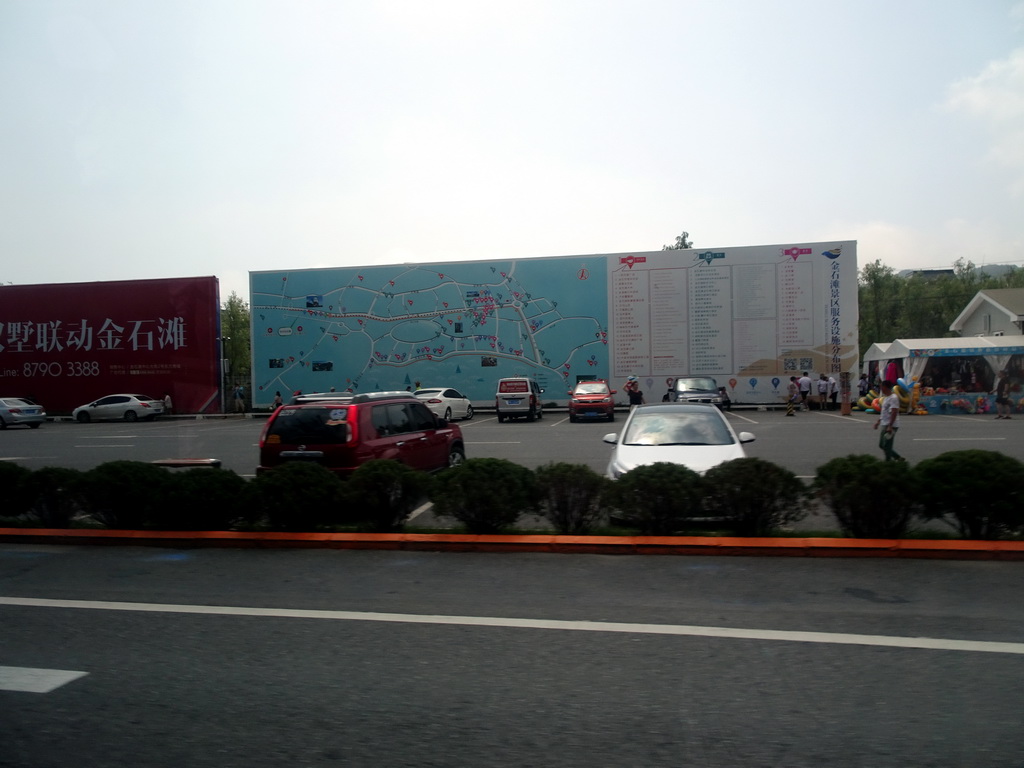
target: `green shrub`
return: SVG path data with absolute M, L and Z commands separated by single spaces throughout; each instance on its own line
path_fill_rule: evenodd
M 166 469 L 149 463 L 133 461 L 114 461 L 102 464 L 84 473 L 81 478 L 81 498 L 87 512 L 108 528 L 127 529 L 142 529 L 152 519 L 159 519 L 166 514 L 165 508 L 168 503 L 168 493 L 171 483 L 170 472 Z
M 261 474 L 252 481 L 253 512 L 261 518 L 265 518 L 273 529 L 289 531 L 312 531 L 336 523 L 341 517 L 341 481 L 329 470 L 318 464 L 298 461 L 289 462 Z
M 707 471 L 704 476 L 704 489 L 703 508 L 706 515 L 727 520 L 738 536 L 767 536 L 774 530 L 803 518 L 806 514 L 808 492 L 801 480 L 794 473 L 770 462 L 758 458 L 748 457 L 725 462 Z
M 904 536 L 918 507 L 914 478 L 905 462 L 887 462 L 870 455 L 852 455 L 834 459 L 818 468 L 813 485 L 814 491 L 832 511 L 845 535 L 863 538 L 900 538 Z
M 555 527 L 560 534 L 579 535 L 589 532 L 606 514 L 611 481 L 600 475 L 585 465 L 560 462 L 542 466 L 535 471 L 540 499 L 540 511 Z
M 163 530 L 229 530 L 234 521 L 247 515 L 252 501 L 248 482 L 231 470 L 204 468 L 194 468 L 172 473 L 168 501 L 149 522 L 150 526 Z
M 49 528 L 67 528 L 75 516 L 82 510 L 81 491 L 83 472 L 74 469 L 61 467 L 45 467 L 32 473 L 27 483 L 31 499 L 31 511 L 43 526 Z
M 400 530 L 411 513 L 423 500 L 430 486 L 431 476 L 393 460 L 371 460 L 360 466 L 343 486 L 342 498 L 346 518 L 355 521 L 361 528 L 374 532 L 386 532 Z
M 14 518 L 25 514 L 29 511 L 31 503 L 31 491 L 28 484 L 32 471 L 20 465 L 7 461 L 0 461 L 0 488 L 3 494 L 3 502 L 2 513 L 4 517 Z
M 435 479 L 431 495 L 436 515 L 454 517 L 473 534 L 495 534 L 514 524 L 523 512 L 534 510 L 537 499 L 536 477 L 529 469 L 504 459 L 481 458 L 469 459 L 460 465 L 443 471 Z
M 979 450 L 961 450 L 947 453 L 919 462 L 913 471 L 919 482 L 923 515 L 929 519 L 940 519 L 954 526 L 963 537 L 973 539 L 995 539 L 1024 533 L 1024 463 L 1014 458 L 998 452 Z
M 622 517 L 640 529 L 641 533 L 651 535 L 668 535 L 683 527 L 685 519 L 699 515 L 703 484 L 701 476 L 685 466 L 666 462 L 659 462 L 649 465 L 639 466 L 622 475 L 615 484 L 614 503 Z

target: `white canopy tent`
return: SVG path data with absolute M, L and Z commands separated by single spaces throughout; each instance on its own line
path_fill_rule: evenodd
M 972 337 L 918 339 L 898 339 L 889 344 L 874 344 L 865 355 L 865 362 L 879 361 L 879 367 L 883 367 L 886 362 L 896 360 L 901 362 L 905 377 L 914 380 L 920 380 L 929 360 L 938 357 L 982 357 L 987 361 L 993 372 L 1006 368 L 1014 354 L 1024 354 L 1024 336 L 1006 336 L 990 337 L 978 336 Z

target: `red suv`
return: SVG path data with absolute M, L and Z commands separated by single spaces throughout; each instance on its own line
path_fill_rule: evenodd
M 574 389 L 568 392 L 570 396 L 569 405 L 569 418 L 572 423 L 584 417 L 594 417 L 605 418 L 609 421 L 614 421 L 614 402 L 612 397 L 617 391 L 610 389 L 608 383 L 603 380 L 588 380 L 577 383 Z
M 437 417 L 423 403 L 407 392 L 380 392 L 343 396 L 325 395 L 323 400 L 311 400 L 280 406 L 270 417 L 260 438 L 258 474 L 289 461 L 309 461 L 318 463 L 342 476 L 349 475 L 362 464 L 372 459 L 395 459 L 415 469 L 433 471 L 460 464 L 465 460 L 464 443 L 460 427 Z

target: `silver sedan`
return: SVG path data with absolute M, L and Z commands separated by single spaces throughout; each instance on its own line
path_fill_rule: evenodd
M 1 397 L 0 402 L 0 429 L 5 429 L 9 426 L 18 425 L 25 425 L 31 428 L 37 428 L 46 421 L 46 413 L 43 407 L 24 398 L 8 397 Z

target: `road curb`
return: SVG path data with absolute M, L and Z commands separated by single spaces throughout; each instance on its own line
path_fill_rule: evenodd
M 315 533 L 207 531 L 147 531 L 125 530 L 0 528 L 0 543 L 125 545 L 190 548 L 204 547 L 227 548 L 324 548 L 343 549 L 515 553 L 667 555 L 721 555 L 754 556 L 907 558 L 971 560 L 1024 560 L 1024 541 L 1002 541 L 895 539 L 694 537 L 518 535 Z

